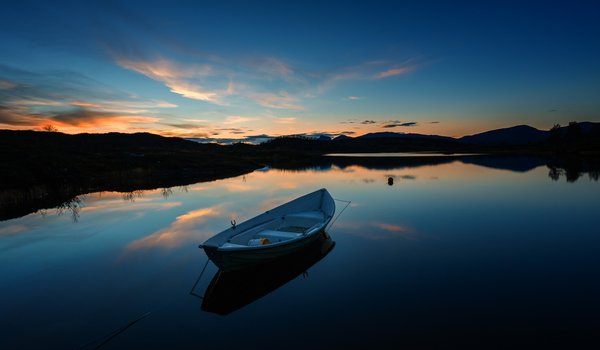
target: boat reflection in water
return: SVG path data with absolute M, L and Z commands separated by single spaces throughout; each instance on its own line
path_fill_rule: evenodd
M 273 261 L 245 269 L 226 272 L 219 270 L 212 279 L 205 291 L 201 308 L 202 310 L 222 315 L 226 315 L 243 307 L 257 300 L 284 285 L 298 276 L 304 273 L 311 267 L 325 257 L 334 247 L 335 243 L 324 230 L 316 240 L 300 250 Z

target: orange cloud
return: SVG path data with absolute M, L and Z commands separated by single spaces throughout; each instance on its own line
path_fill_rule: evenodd
M 395 76 L 404 74 L 409 72 L 413 70 L 413 68 L 411 67 L 401 67 L 399 68 L 393 68 L 382 71 L 376 74 L 375 77 L 376 79 L 380 79 Z
M 183 96 L 187 98 L 209 102 L 216 104 L 222 104 L 221 98 L 217 92 L 208 90 L 195 83 L 190 82 L 186 79 L 204 77 L 212 73 L 212 68 L 207 65 L 191 65 L 185 67 L 164 59 L 152 61 L 132 60 L 122 58 L 117 60 L 117 63 L 124 68 L 131 70 L 144 75 L 154 80 L 164 83 L 172 92 Z M 233 86 L 228 86 L 227 90 L 233 89 Z
M 116 114 L 105 112 L 90 110 L 82 108 L 67 112 L 49 115 L 38 113 L 32 113 L 26 108 L 18 106 L 0 106 L 0 124 L 10 129 L 26 127 L 33 128 L 40 128 L 46 125 L 51 124 L 60 128 L 59 131 L 74 132 L 81 132 L 80 128 L 100 127 L 106 130 L 117 129 L 127 129 L 137 124 L 142 125 L 146 125 L 158 122 L 160 118 L 138 115 Z
M 227 125 L 234 124 L 244 123 L 256 120 L 258 118 L 239 116 L 228 116 L 223 123 Z
M 284 124 L 295 124 L 297 120 L 293 117 L 278 117 L 280 118 L 275 118 L 275 120 L 277 123 Z

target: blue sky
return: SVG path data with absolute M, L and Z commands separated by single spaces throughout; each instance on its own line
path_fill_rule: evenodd
M 414 132 L 458 136 L 520 123 L 545 128 L 575 120 L 600 120 L 600 28 L 596 16 L 600 7 L 592 2 L 398 2 L 256 2 L 140 1 L 56 2 L 17 1 L 4 5 L 0 27 L 0 129 L 39 129 L 48 123 L 65 132 L 149 131 L 166 135 L 209 137 L 243 137 L 262 134 L 322 133 L 356 135 L 374 131 Z

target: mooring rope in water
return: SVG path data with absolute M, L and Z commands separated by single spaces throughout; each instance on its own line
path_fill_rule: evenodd
M 334 198 L 335 201 L 343 202 L 347 204 L 344 207 L 330 224 L 326 229 L 327 230 L 331 229 L 332 226 L 333 228 L 333 225 L 337 220 L 350 204 L 352 202 L 346 200 L 336 199 Z
M 190 291 L 189 294 L 198 298 L 203 299 L 204 297 L 200 295 L 195 292 L 196 287 L 200 281 L 207 267 L 210 260 L 207 257 L 207 260 L 201 272 L 193 286 Z
M 103 337 L 92 341 L 86 344 L 78 349 L 84 349 L 90 347 L 94 344 L 99 343 L 99 344 L 93 347 L 94 350 L 99 349 L 117 336 L 125 331 L 136 323 L 149 316 L 153 311 L 149 311 L 135 319 L 130 322 L 124 326 L 117 329 Z
M 105 345 L 119 335 L 127 330 L 135 324 L 145 318 L 149 316 L 153 313 L 166 307 L 173 302 L 177 298 L 172 298 L 170 301 L 145 313 L 133 320 L 132 320 L 125 325 L 103 336 L 89 342 L 78 348 L 81 350 L 90 348 L 95 350 L 99 349 Z M 205 264 L 201 273 L 190 291 L 190 294 L 202 299 L 204 297 L 195 293 L 194 290 L 204 274 L 210 260 L 208 258 Z

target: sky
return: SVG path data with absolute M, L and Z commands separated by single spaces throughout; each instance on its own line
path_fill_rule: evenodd
M 600 121 L 600 3 L 575 1 L 525 2 L 331 1 L 285 1 L 265 2 L 243 1 L 15 1 L 3 3 L 0 18 L 0 129 L 41 129 L 50 125 L 62 132 L 150 132 L 168 136 L 219 138 L 245 138 L 259 135 L 320 134 L 357 136 L 370 132 L 386 131 L 461 136 L 524 123 L 543 129 L 573 121 Z

